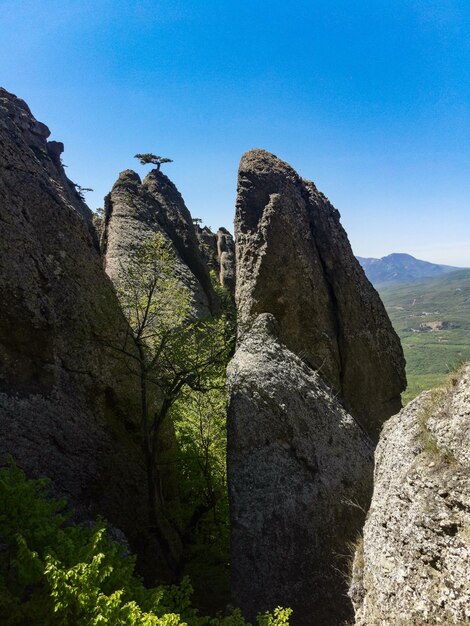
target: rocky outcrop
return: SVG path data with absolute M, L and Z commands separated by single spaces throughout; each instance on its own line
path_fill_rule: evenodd
M 202 227 L 196 222 L 195 228 L 199 246 L 202 255 L 209 269 L 217 274 L 220 272 L 217 248 L 217 237 L 207 225 Z
M 279 342 L 277 323 L 271 314 L 261 314 L 242 340 L 228 370 L 230 397 L 228 417 L 228 471 L 231 514 L 232 586 L 234 602 L 251 621 L 258 611 L 270 610 L 280 604 L 294 609 L 292 624 L 302 626 L 332 626 L 342 624 L 353 613 L 346 596 L 346 546 L 355 539 L 364 521 L 363 509 L 370 496 L 373 455 L 371 442 L 354 418 L 346 412 L 335 398 L 335 392 L 323 382 L 322 377 Z
M 280 325 L 280 337 L 286 346 L 322 375 L 334 387 L 343 403 L 373 438 L 377 439 L 383 421 L 401 408 L 400 394 L 406 386 L 403 352 L 380 299 L 353 254 L 345 232 L 340 223 L 339 213 L 317 189 L 311 181 L 303 180 L 289 165 L 264 150 L 252 150 L 244 155 L 240 163 L 235 231 L 237 255 L 236 297 L 240 329 L 248 328 L 258 314 L 268 312 L 274 315 Z
M 101 244 L 107 274 L 115 281 L 118 277 L 121 264 L 125 264 L 134 247 L 154 233 L 162 233 L 172 244 L 179 260 L 179 275 L 182 281 L 189 289 L 192 295 L 195 313 L 204 316 L 217 311 L 217 299 L 212 286 L 207 266 L 200 251 L 195 229 L 191 216 L 180 194 L 173 183 L 160 171 L 152 170 L 142 182 L 137 174 L 131 170 L 126 170 L 120 174 L 111 192 L 105 199 L 104 225 L 101 240 Z
M 218 278 L 220 284 L 224 287 L 233 295 L 235 291 L 235 245 L 233 237 L 227 229 L 220 227 L 216 234 L 214 233 L 206 226 L 202 228 L 196 225 L 196 231 L 201 251 L 209 268 L 215 272 Z
M 221 226 L 217 232 L 217 253 L 219 261 L 219 279 L 220 283 L 223 287 L 227 288 L 230 293 L 234 293 L 235 289 L 235 246 L 233 238 L 229 231 L 222 227 Z
M 357 626 L 407 626 L 467 624 L 470 619 L 470 392 L 470 365 L 459 374 L 453 376 L 447 388 L 423 393 L 385 424 L 376 453 L 374 493 L 364 532 L 363 542 L 359 546 L 355 556 L 350 594 L 354 603 Z
M 129 368 L 122 355 L 107 348 L 108 337 L 116 342 L 125 336 L 127 325 L 122 315 L 111 283 L 103 270 L 89 210 L 66 177 L 60 161 L 63 144 L 47 141 L 50 132 L 45 125 L 36 121 L 24 101 L 0 89 L 0 291 L 2 295 L 0 323 L 0 462 L 4 463 L 8 453 L 31 477 L 46 476 L 52 479 L 55 491 L 67 497 L 81 519 L 100 514 L 125 533 L 133 549 L 139 552 L 144 570 L 163 573 L 162 556 L 153 538 L 149 536 L 145 470 L 139 435 L 139 398 L 137 381 L 129 377 Z
M 311 182 L 301 179 L 289 165 L 263 150 L 253 150 L 244 155 L 240 163 L 235 231 L 236 245 L 236 297 L 239 326 L 239 345 L 229 368 L 230 397 L 227 458 L 231 517 L 232 583 L 235 603 L 252 619 L 256 611 L 271 609 L 276 602 L 294 608 L 293 623 L 300 626 L 341 624 L 353 614 L 345 586 L 346 561 L 341 561 L 350 551 L 349 545 L 359 533 L 371 494 L 373 442 L 386 418 L 401 406 L 400 393 L 405 385 L 403 352 L 378 295 L 367 280 L 352 251 L 337 212 Z

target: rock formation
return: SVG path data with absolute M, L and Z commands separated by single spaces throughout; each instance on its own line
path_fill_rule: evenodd
M 147 533 L 148 521 L 145 469 L 138 436 L 139 396 L 137 382 L 130 379 L 124 358 L 106 347 L 106 337 L 119 340 L 127 328 L 110 281 L 103 270 L 89 210 L 65 175 L 60 159 L 63 146 L 57 142 L 46 142 L 50 132 L 45 125 L 35 120 L 26 104 L 5 90 L 0 89 L 0 291 L 2 295 L 0 323 L 0 463 L 10 454 L 30 477 L 47 476 L 52 479 L 55 491 L 67 497 L 81 519 L 88 519 L 99 513 L 125 533 L 132 547 L 146 562 L 148 572 L 163 564 L 155 542 Z
M 222 227 L 220 227 L 217 233 L 217 251 L 219 262 L 219 276 L 220 284 L 228 289 L 233 294 L 235 290 L 235 246 L 233 238 L 229 231 Z
M 453 376 L 447 388 L 423 393 L 385 424 L 376 453 L 374 493 L 364 532 L 364 538 L 356 553 L 350 592 L 356 612 L 356 626 L 407 626 L 467 624 L 470 618 L 470 366 L 467 365 L 461 373 Z
M 353 255 L 337 212 L 311 182 L 302 180 L 290 166 L 263 150 L 253 150 L 244 155 L 240 163 L 236 220 L 236 298 L 240 328 L 238 349 L 229 368 L 230 400 L 228 438 L 228 469 L 232 532 L 232 581 L 234 600 L 251 619 L 256 611 L 271 609 L 276 602 L 294 608 L 293 623 L 300 626 L 340 624 L 353 613 L 348 599 L 339 555 L 346 555 L 364 520 L 360 507 L 366 507 L 371 494 L 373 443 L 385 418 L 401 406 L 400 393 L 405 385 L 403 352 L 379 297 Z M 276 325 L 276 338 L 266 330 Z
M 296 354 L 312 367 L 319 370 L 337 391 L 346 409 L 351 412 L 373 438 L 377 439 L 383 421 L 401 408 L 400 394 L 406 386 L 403 352 L 380 299 L 353 254 L 338 212 L 316 188 L 312 182 L 301 179 L 291 167 L 273 155 L 262 150 L 252 150 L 244 155 L 240 163 L 235 231 L 237 246 L 236 300 L 241 328 L 248 327 L 259 313 L 271 312 L 279 323 L 281 340 Z
M 118 277 L 120 265 L 125 263 L 132 249 L 140 242 L 153 233 L 160 232 L 171 241 L 180 262 L 179 273 L 182 280 L 189 288 L 193 298 L 195 312 L 202 316 L 217 311 L 217 299 L 212 286 L 207 266 L 200 251 L 195 229 L 191 216 L 180 194 L 173 183 L 161 172 L 155 169 L 150 172 L 142 182 L 137 174 L 131 170 L 122 171 L 111 192 L 105 199 L 104 225 L 101 240 L 101 244 L 107 274 L 114 280 Z
M 214 234 L 207 226 L 203 227 L 196 226 L 196 233 L 198 238 L 201 251 L 209 268 L 215 272 L 218 277 L 220 284 L 224 287 L 233 295 L 235 291 L 235 246 L 233 237 L 228 230 L 222 227 Z
M 364 431 L 336 400 L 334 391 L 325 385 L 320 375 L 279 342 L 277 323 L 271 314 L 260 314 L 241 342 L 228 370 L 228 381 L 231 396 L 228 417 L 228 451 L 229 493 L 231 509 L 232 585 L 234 604 L 241 607 L 248 619 L 253 620 L 258 611 L 271 610 L 279 604 L 294 609 L 292 624 L 300 626 L 332 626 L 342 624 L 353 613 L 346 596 L 347 544 L 355 540 L 364 520 L 363 509 L 370 499 L 373 446 Z

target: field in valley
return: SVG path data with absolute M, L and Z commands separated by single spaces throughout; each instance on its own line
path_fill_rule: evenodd
M 470 269 L 457 271 L 439 277 L 403 285 L 376 285 L 396 331 L 401 338 L 407 364 L 408 387 L 403 398 L 405 404 L 422 391 L 438 385 L 445 379 L 447 374 L 463 361 L 470 360 Z

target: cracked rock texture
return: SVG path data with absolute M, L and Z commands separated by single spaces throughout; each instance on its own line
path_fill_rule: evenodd
M 467 365 L 459 375 L 454 375 L 446 389 L 423 393 L 385 424 L 376 453 L 375 466 L 374 494 L 364 531 L 363 545 L 359 546 L 355 556 L 350 594 L 356 611 L 356 626 L 406 626 L 468 624 L 470 618 L 470 366 Z
M 353 614 L 347 597 L 346 568 L 347 544 L 355 539 L 364 521 L 363 507 L 367 506 L 370 497 L 373 454 L 372 443 L 354 418 L 346 412 L 335 398 L 334 391 L 324 383 L 321 377 L 279 341 L 277 321 L 269 314 L 261 314 L 243 338 L 227 370 L 230 398 L 228 417 L 228 474 L 231 517 L 232 587 L 234 604 L 240 607 L 247 618 L 254 621 L 257 611 L 271 610 L 278 605 L 294 608 L 292 624 L 300 626 L 333 626 L 341 624 Z
M 200 250 L 195 228 L 190 214 L 178 190 L 165 174 L 154 169 L 142 181 L 136 172 L 129 170 L 122 171 L 112 190 L 105 200 L 105 212 L 101 238 L 101 246 L 107 272 L 114 282 L 118 277 L 121 264 L 125 264 L 133 249 L 154 233 L 162 233 L 166 239 L 171 241 L 179 261 L 179 276 L 192 294 L 195 312 L 202 317 L 216 312 L 218 305 L 216 296 L 212 286 L 207 265 Z
M 337 211 L 311 181 L 304 180 L 287 164 L 268 152 L 257 149 L 248 152 L 242 157 L 239 170 L 237 205 L 235 224 L 236 254 L 236 297 L 239 323 L 243 332 L 259 313 L 271 312 L 279 322 L 281 339 L 287 347 L 321 373 L 337 391 L 342 402 L 373 438 L 377 439 L 383 421 L 401 408 L 400 394 L 406 388 L 405 363 L 399 339 L 393 329 L 379 296 L 367 279 L 359 263 L 354 256 Z
M 128 364 L 104 346 L 102 341 L 109 337 L 116 341 L 126 332 L 126 326 L 110 281 L 103 270 L 90 211 L 65 175 L 60 159 L 63 144 L 49 141 L 50 130 L 34 118 L 25 102 L 0 88 L 0 286 L 2 314 L 0 318 L 0 462 L 5 463 L 7 453 L 32 477 L 49 476 L 56 492 L 67 497 L 81 519 L 88 519 L 99 513 L 126 534 L 131 546 L 140 555 L 142 570 L 154 571 L 161 561 L 157 546 L 145 530 L 148 525 L 145 469 L 138 437 L 138 386 L 128 377 Z

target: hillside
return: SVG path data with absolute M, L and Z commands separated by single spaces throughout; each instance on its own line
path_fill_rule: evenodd
M 387 284 L 408 283 L 442 275 L 460 269 L 460 268 L 444 265 L 440 265 L 417 259 L 409 254 L 399 253 L 393 253 L 379 259 L 357 257 L 365 272 L 368 278 L 377 288 L 383 284 Z
M 448 372 L 461 362 L 470 359 L 470 270 L 459 270 L 442 276 L 405 285 L 381 286 L 378 289 L 395 329 L 401 338 L 407 364 L 408 388 L 404 395 L 405 402 L 410 400 L 423 390 L 428 389 L 441 383 Z

